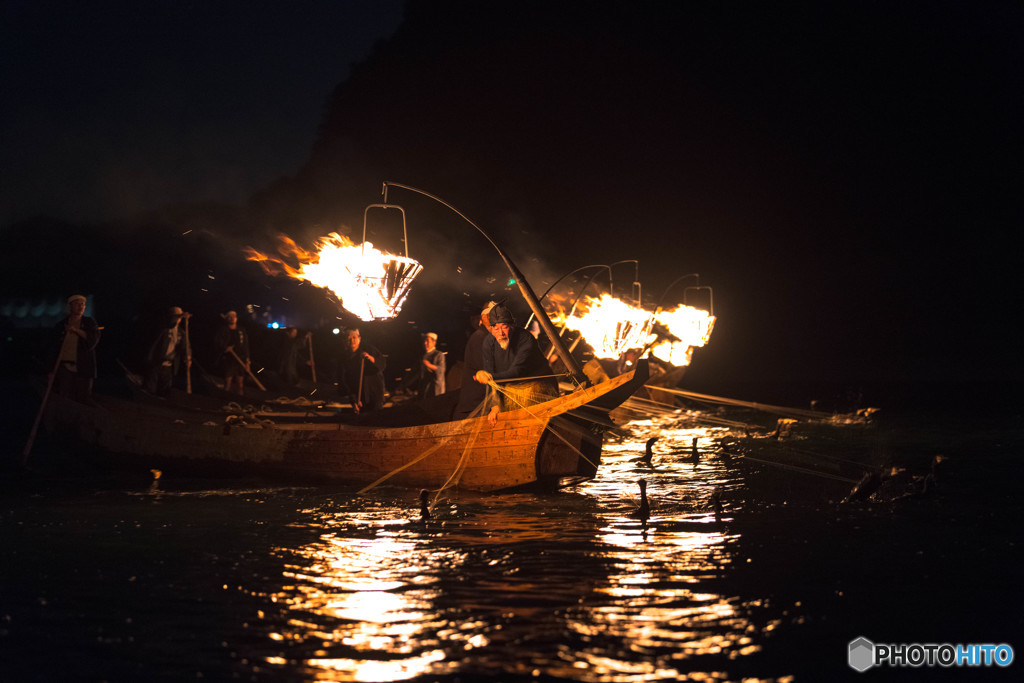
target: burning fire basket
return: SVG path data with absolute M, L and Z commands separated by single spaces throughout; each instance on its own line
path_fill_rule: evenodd
M 364 264 L 368 262 L 365 257 L 368 216 L 372 208 L 384 210 L 395 209 L 400 212 L 402 220 L 404 256 L 382 254 L 380 258 L 380 270 L 376 273 L 369 271 L 357 274 L 357 280 L 366 288 L 374 291 L 380 301 L 368 302 L 372 319 L 385 319 L 394 317 L 401 308 L 409 292 L 412 282 L 422 270 L 422 266 L 415 260 L 408 256 L 408 243 L 405 211 L 401 206 L 389 204 L 370 204 L 364 211 L 364 219 L 362 243 Z

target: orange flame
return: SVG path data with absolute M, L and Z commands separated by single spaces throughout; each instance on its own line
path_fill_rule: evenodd
M 694 348 L 706 346 L 716 319 L 706 311 L 683 305 L 671 311 L 650 312 L 604 293 L 600 298 L 587 297 L 571 317 L 563 313 L 558 316 L 559 322 L 566 327 L 580 332 L 599 358 L 616 359 L 628 349 L 637 348 L 650 351 L 659 358 L 677 366 L 684 366 L 690 363 Z
M 343 307 L 364 321 L 392 318 L 398 314 L 408 294 L 412 281 L 422 271 L 422 266 L 412 258 L 388 254 L 377 249 L 369 242 L 358 245 L 336 232 L 316 240 L 314 252 L 301 247 L 286 235 L 279 235 L 278 253 L 284 258 L 298 263 L 298 268 L 279 258 L 266 255 L 250 247 L 245 249 L 248 259 L 260 263 L 266 272 L 272 275 L 283 275 L 310 283 L 331 292 L 339 301 Z

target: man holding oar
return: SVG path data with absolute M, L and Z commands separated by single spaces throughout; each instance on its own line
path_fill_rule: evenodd
M 49 374 L 45 392 L 22 454 L 21 465 L 25 464 L 30 453 L 44 412 L 52 392 L 82 403 L 92 404 L 92 385 L 97 373 L 95 349 L 100 339 L 101 328 L 93 318 L 84 315 L 87 301 L 85 296 L 77 294 L 69 297 L 67 304 L 68 316 L 58 323 L 56 330 L 59 335 L 59 341 L 53 367 Z
M 215 346 L 219 354 L 220 362 L 225 380 L 225 391 L 244 395 L 243 387 L 246 374 L 250 374 L 250 350 L 247 332 L 238 324 L 238 317 L 236 312 L 232 310 L 223 315 L 225 323 L 223 324 L 215 337 Z
M 358 329 L 353 328 L 346 332 L 346 348 L 342 355 L 339 382 L 339 392 L 349 397 L 356 413 L 372 411 L 383 407 L 385 390 L 383 370 L 386 364 L 386 357 L 377 349 L 371 345 L 363 342 Z
M 149 393 L 160 396 L 166 395 L 171 389 L 174 376 L 182 365 L 189 369 L 192 361 L 190 350 L 186 340 L 186 334 L 181 323 L 191 317 L 191 313 L 186 313 L 179 307 L 173 306 L 169 310 L 164 322 L 149 349 L 147 356 L 147 375 L 144 387 Z

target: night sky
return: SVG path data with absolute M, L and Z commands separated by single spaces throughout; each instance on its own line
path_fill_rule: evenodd
M 654 300 L 679 276 L 696 271 L 714 290 L 718 325 L 710 347 L 697 353 L 691 380 L 702 391 L 737 380 L 1022 380 L 1024 370 L 1011 329 L 1022 307 L 1014 235 L 1022 228 L 1021 40 L 1024 9 L 1014 2 L 764 3 L 525 3 L 325 2 L 7 2 L 2 23 L 2 225 L 44 214 L 83 224 L 115 220 L 165 204 L 211 200 L 249 207 L 254 236 L 281 229 L 306 237 L 331 220 L 355 221 L 386 179 L 420 187 L 451 201 L 526 259 L 523 269 L 555 277 L 581 265 L 638 259 L 645 293 Z M 458 251 L 437 236 L 452 228 L 434 212 L 426 236 L 409 240 Z M 427 268 L 453 277 L 451 258 L 420 252 Z M 418 199 L 396 194 L 409 212 L 428 211 Z

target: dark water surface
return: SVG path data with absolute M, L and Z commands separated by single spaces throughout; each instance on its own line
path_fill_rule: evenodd
M 898 423 L 797 425 L 790 439 L 749 443 L 742 429 L 712 426 L 686 418 L 629 424 L 629 434 L 609 437 L 599 475 L 593 481 L 563 492 L 481 496 L 463 493 L 436 502 L 430 519 L 421 520 L 417 492 L 381 486 L 363 497 L 337 486 L 299 487 L 262 480 L 198 480 L 167 471 L 155 486 L 148 473 L 98 473 L 83 465 L 46 466 L 26 475 L 5 475 L 0 501 L 0 679 L 14 681 L 288 680 L 293 681 L 571 680 L 601 682 L 700 680 L 981 679 L 1020 680 L 1021 661 L 1004 670 L 875 669 L 859 675 L 847 666 L 847 643 L 861 635 L 881 643 L 1003 643 L 1023 647 L 1020 470 L 1024 430 L 1018 414 L 966 418 L 954 412 L 911 416 Z M 900 465 L 923 475 L 932 456 L 944 454 L 935 487 L 925 496 L 881 502 L 839 503 L 853 486 L 840 465 L 832 476 L 762 462 L 789 453 L 832 461 Z M 640 478 L 647 480 L 652 512 L 646 523 L 636 517 Z M 650 436 L 657 436 L 653 470 L 635 463 Z M 734 409 L 723 418 L 770 427 L 762 416 Z

